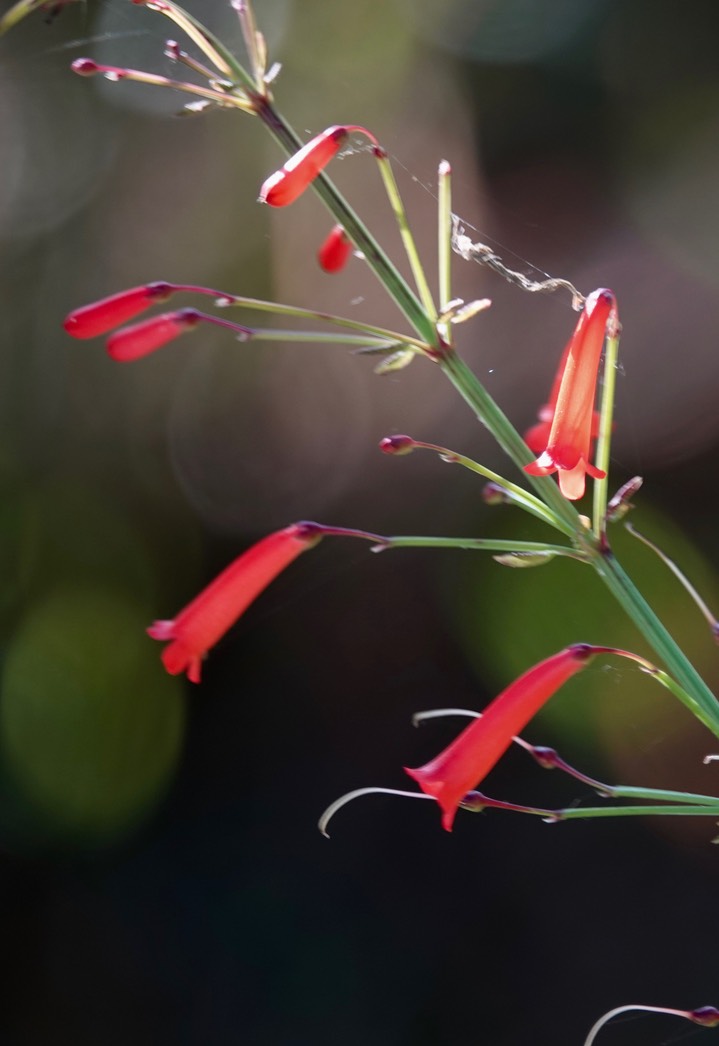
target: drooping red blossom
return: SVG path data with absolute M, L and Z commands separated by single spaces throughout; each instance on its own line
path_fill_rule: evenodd
M 588 664 L 595 649 L 585 644 L 573 644 L 529 669 L 489 704 L 480 718 L 475 720 L 438 756 L 422 767 L 404 769 L 420 786 L 422 791 L 436 799 L 442 810 L 442 826 L 450 832 L 461 800 L 482 781 L 510 745 L 514 736 L 518 734 L 549 698 L 573 675 Z
M 350 131 L 354 129 L 346 126 L 331 126 L 309 141 L 284 164 L 282 168 L 268 177 L 260 188 L 259 201 L 277 207 L 289 205 L 301 195 L 336 154 L 346 140 Z
M 593 426 L 595 433 L 594 409 L 598 371 L 607 325 L 611 321 L 616 322 L 616 302 L 613 293 L 606 289 L 598 289 L 589 296 L 566 350 L 560 370 L 556 400 L 546 445 L 535 462 L 525 466 L 525 471 L 533 475 L 545 476 L 558 471 L 560 490 L 567 499 L 576 500 L 584 495 L 586 473 L 595 478 L 604 478 L 605 474 L 589 461 Z M 544 422 L 549 419 L 550 400 Z
M 236 559 L 172 620 L 157 620 L 146 630 L 152 638 L 171 642 L 162 652 L 162 661 L 168 672 L 173 675 L 186 671 L 191 682 L 200 683 L 201 660 L 238 619 L 261 592 L 301 553 L 316 544 L 322 536 L 316 525 L 297 523 L 264 538 Z
M 323 242 L 318 252 L 318 259 L 320 267 L 327 273 L 334 273 L 342 270 L 346 264 L 352 252 L 352 243 L 341 224 L 336 224 Z
M 204 316 L 195 309 L 187 308 L 172 312 L 160 314 L 130 326 L 121 328 L 109 337 L 107 343 L 107 351 L 112 359 L 119 362 L 130 362 L 141 358 L 150 354 L 176 338 L 197 326 Z
M 167 301 L 175 289 L 172 284 L 157 281 L 143 286 L 131 288 L 74 310 L 65 318 L 63 326 L 67 333 L 78 339 L 89 339 L 105 333 L 133 318 L 152 306 Z

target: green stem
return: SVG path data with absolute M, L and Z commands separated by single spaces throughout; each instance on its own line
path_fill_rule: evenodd
M 605 472 L 605 478 L 594 480 L 593 497 L 593 526 L 596 535 L 604 535 L 606 527 L 606 516 L 609 462 L 612 431 L 616 372 L 619 343 L 619 333 L 607 337 L 603 377 L 603 383 L 599 431 L 595 461 L 596 466 Z
M 383 537 L 377 547 L 378 551 L 388 548 L 403 548 L 418 547 L 449 548 L 503 552 L 541 553 L 549 553 L 577 558 L 580 554 L 574 549 L 565 546 L 536 542 L 502 539 L 450 538 L 446 537 L 410 536 L 401 535 L 395 536 Z
M 464 361 L 454 350 L 446 352 L 439 362 L 440 368 L 475 413 L 478 418 L 491 432 L 502 448 L 520 469 L 534 460 L 534 456 L 512 424 Z M 555 482 L 549 477 L 537 477 L 522 473 L 554 514 L 568 525 L 574 535 L 581 535 L 584 529 L 576 511 L 560 492 Z
M 443 160 L 439 165 L 438 174 L 438 271 L 439 309 L 440 313 L 446 309 L 451 299 L 451 251 L 452 229 L 451 194 L 451 168 L 448 162 Z M 451 344 L 451 325 L 447 324 L 447 342 Z
M 679 791 L 665 790 L 627 786 L 610 786 L 609 791 L 611 798 L 643 799 L 653 800 L 660 802 L 681 803 L 714 807 L 719 806 L 719 797 L 715 797 L 697 793 L 687 793 Z
M 300 331 L 296 330 L 267 328 L 254 328 L 249 338 L 253 341 L 270 341 L 325 344 L 340 344 L 353 345 L 361 348 L 366 347 L 373 351 L 383 349 L 390 350 L 398 347 L 397 341 L 392 342 L 372 336 L 366 336 L 341 332 L 313 331 Z
M 588 818 L 632 816 L 706 816 L 715 817 L 719 816 L 719 801 L 715 801 L 715 805 L 668 805 L 613 807 L 575 807 L 549 812 L 550 816 L 554 816 L 559 821 Z
M 436 323 L 437 312 L 408 221 L 397 183 L 387 154 L 380 147 L 375 147 L 374 153 L 391 207 L 402 239 L 405 250 L 415 281 L 416 286 L 426 314 Z
M 217 292 L 217 305 L 223 308 L 245 308 L 256 311 L 272 313 L 291 317 L 322 321 L 362 332 L 390 342 L 401 342 L 421 350 L 427 350 L 427 344 L 411 336 L 359 321 L 320 311 L 236 295 L 223 295 Z
M 630 579 L 613 554 L 609 552 L 603 555 L 595 553 L 591 561 L 603 581 L 660 657 L 671 675 L 696 703 L 689 706 L 715 736 L 719 737 L 719 703 L 689 660 Z

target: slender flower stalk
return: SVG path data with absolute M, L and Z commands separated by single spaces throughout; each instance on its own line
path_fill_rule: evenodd
M 197 96 L 222 107 L 237 108 L 249 113 L 255 112 L 253 103 L 245 98 L 218 88 L 204 87 L 189 82 L 173 80 L 163 76 L 135 69 L 101 64 L 91 59 L 83 57 L 73 61 L 71 68 L 77 74 L 84 77 L 100 75 L 113 82 L 126 80 L 180 91 Z
M 201 662 L 208 650 L 215 645 L 257 597 L 298 555 L 317 544 L 322 536 L 312 524 L 296 523 L 282 530 L 269 535 L 243 553 L 173 619 L 156 621 L 146 630 L 153 639 L 171 642 L 163 651 L 162 660 L 168 672 L 173 675 L 186 671 L 191 682 L 200 683 Z
M 454 464 L 458 464 L 488 480 L 509 501 L 569 536 L 574 535 L 574 529 L 567 526 L 566 523 L 545 506 L 541 500 L 525 490 L 470 458 L 442 446 L 417 440 L 403 434 L 383 438 L 379 445 L 381 451 L 387 455 L 405 456 L 416 449 L 425 449 L 437 453 L 443 462 Z
M 605 472 L 595 467 L 589 460 L 598 370 L 607 324 L 616 314 L 615 298 L 611 291 L 600 289 L 589 295 L 565 354 L 564 365 L 557 395 L 556 405 L 546 448 L 534 463 L 525 466 L 525 471 L 536 476 L 547 476 L 558 470 L 561 493 L 570 500 L 577 500 L 584 495 L 586 473 L 595 478 L 604 478 Z
M 585 644 L 575 644 L 564 649 L 525 672 L 490 704 L 480 719 L 473 722 L 440 754 L 421 768 L 404 768 L 425 793 L 434 797 L 443 811 L 442 824 L 446 831 L 451 831 L 455 815 L 462 799 L 486 776 L 511 744 L 513 739 L 552 695 L 572 676 L 587 665 L 593 656 L 594 648 Z

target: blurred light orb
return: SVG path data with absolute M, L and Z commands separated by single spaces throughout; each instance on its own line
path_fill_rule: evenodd
M 167 790 L 180 754 L 185 722 L 182 685 L 162 671 L 155 646 L 143 633 L 143 610 L 107 590 L 67 587 L 56 589 L 32 607 L 8 645 L 2 681 L 2 704 L 0 708 L 0 745 L 6 770 L 27 802 L 29 820 L 37 819 L 51 839 L 107 842 L 132 827 L 150 811 Z

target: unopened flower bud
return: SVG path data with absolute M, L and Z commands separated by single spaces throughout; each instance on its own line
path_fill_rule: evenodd
M 72 62 L 71 67 L 72 71 L 81 76 L 92 76 L 97 74 L 101 71 L 99 65 L 94 60 L 87 58 L 79 58 Z
M 287 206 L 298 198 L 337 153 L 348 136 L 348 128 L 344 126 L 331 126 L 315 137 L 290 158 L 281 169 L 267 178 L 260 189 L 259 200 L 273 206 Z
M 716 1027 L 719 1023 L 719 1009 L 713 1006 L 704 1006 L 689 1012 L 688 1016 L 691 1021 L 703 1027 Z
M 494 482 L 489 482 L 482 488 L 482 498 L 485 504 L 491 506 L 495 506 L 509 503 L 511 500 L 505 488 Z
M 416 441 L 407 435 L 397 435 L 382 439 L 379 444 L 379 448 L 383 453 L 401 456 L 411 453 L 416 448 Z
M 514 568 L 527 568 L 540 566 L 549 563 L 557 554 L 551 551 L 541 552 L 523 552 L 512 552 L 495 555 L 492 557 L 498 564 Z
M 131 319 L 153 305 L 167 301 L 175 289 L 171 284 L 157 281 L 150 284 L 129 289 L 74 310 L 66 318 L 63 325 L 67 333 L 79 339 L 89 339 L 107 332 Z
M 326 238 L 318 251 L 318 259 L 320 267 L 327 273 L 334 273 L 342 270 L 346 264 L 352 252 L 352 243 L 341 224 L 336 224 Z
M 130 362 L 150 354 L 182 334 L 196 327 L 203 317 L 196 309 L 187 308 L 173 312 L 158 315 L 134 325 L 123 328 L 109 337 L 107 344 L 107 350 L 112 359 L 121 362 Z

